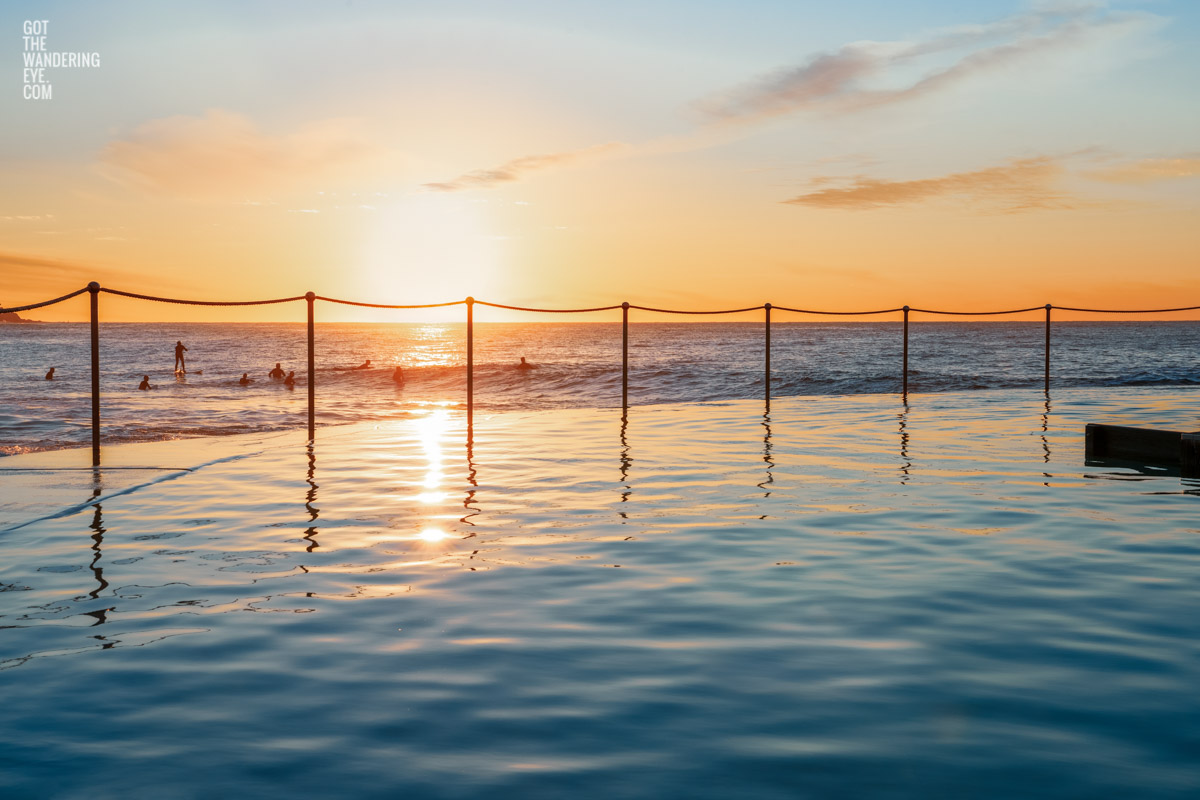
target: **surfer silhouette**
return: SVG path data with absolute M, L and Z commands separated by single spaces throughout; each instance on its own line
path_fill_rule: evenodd
M 175 372 L 186 372 L 185 359 L 184 354 L 188 349 L 183 345 L 181 341 L 177 341 L 175 348 Z
M 284 380 L 284 385 L 290 388 L 294 388 L 295 384 L 295 371 L 290 371 Z
M 54 379 L 55 367 L 51 367 L 45 376 L 45 380 L 49 381 Z
M 275 366 L 268 374 L 269 377 L 276 380 L 284 378 L 285 374 L 281 367 L 280 363 L 278 361 Z
M 248 378 L 248 373 L 244 372 L 239 381 L 239 384 L 244 386 L 252 383 L 252 380 Z
M 516 369 L 526 370 L 535 368 L 535 365 L 526 362 L 525 356 L 520 358 L 520 363 L 516 365 Z
M 403 374 L 401 366 L 397 365 L 393 373 L 392 378 L 393 381 L 398 384 L 404 384 L 404 379 Z
M 148 390 L 155 388 L 150 384 L 148 375 L 144 375 L 142 380 L 138 387 L 138 389 L 143 391 Z
M 354 368 L 355 370 L 370 369 L 371 367 L 371 360 L 367 359 L 364 363 Z

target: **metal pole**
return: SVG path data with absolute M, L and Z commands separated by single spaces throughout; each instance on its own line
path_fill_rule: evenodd
M 92 419 L 92 466 L 100 466 L 100 372 L 99 339 L 98 296 L 101 286 L 95 281 L 89 283 L 88 288 L 90 295 L 90 332 L 91 354 L 91 387 Z
M 622 304 L 622 406 L 624 412 L 628 407 L 628 325 L 629 303 L 624 301 Z
M 467 407 L 468 425 L 472 423 L 473 413 L 473 306 L 475 301 L 473 297 L 469 296 L 466 298 L 467 316 L 466 349 L 467 353 Z
M 1051 314 L 1052 304 L 1045 304 L 1045 351 L 1044 374 L 1044 391 L 1048 396 L 1050 387 L 1050 365 L 1051 343 Z
M 903 347 L 902 370 L 902 393 L 906 400 L 908 392 L 909 328 L 909 317 L 910 307 L 906 305 L 903 308 Z
M 765 315 L 765 371 L 764 375 L 765 399 L 765 404 L 769 410 L 771 382 L 771 303 L 764 303 Z
M 311 442 L 315 437 L 315 351 L 314 320 L 314 310 L 315 292 L 309 291 L 305 296 L 307 303 L 307 356 L 308 378 L 307 382 L 308 402 L 308 437 Z

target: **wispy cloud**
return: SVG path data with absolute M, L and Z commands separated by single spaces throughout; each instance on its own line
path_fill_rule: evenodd
M 0 216 L 0 221 L 5 222 L 47 222 L 55 220 L 55 215 L 51 214 L 44 214 L 42 215 L 6 215 Z
M 1200 157 L 1185 157 L 1145 159 L 1124 164 L 1086 172 L 1087 177 L 1107 182 L 1136 184 L 1195 177 L 1200 176 Z
M 805 112 L 846 113 L 915 100 L 964 84 L 973 78 L 1027 62 L 1042 54 L 1068 53 L 1152 27 L 1162 21 L 1149 13 L 1114 11 L 1096 2 L 1042 2 L 1026 13 L 991 22 L 936 30 L 920 40 L 890 42 L 860 41 L 808 57 L 806 61 L 696 101 L 704 123 L 690 131 L 635 144 L 611 143 L 585 149 L 517 158 L 494 168 L 469 171 L 452 180 L 423 184 L 427 190 L 442 191 L 485 189 L 519 180 L 531 172 L 558 166 L 620 150 L 625 155 L 650 155 L 706 149 L 738 137 L 743 127 L 781 116 Z
M 628 147 L 624 143 L 611 142 L 604 144 L 577 150 L 526 156 L 511 160 L 495 168 L 477 170 L 465 173 L 451 180 L 424 184 L 424 188 L 434 191 L 451 192 L 467 189 L 490 188 L 500 184 L 517 181 L 530 172 L 568 164 L 613 153 Z
M 369 142 L 360 120 L 334 119 L 311 123 L 290 134 L 276 137 L 260 131 L 250 119 L 232 112 L 214 109 L 201 116 L 176 116 L 148 121 L 123 138 L 110 142 L 101 154 L 101 171 L 112 179 L 159 193 L 198 198 L 239 197 L 258 192 L 287 192 L 303 186 L 327 182 L 351 169 L 364 167 L 368 161 L 374 165 L 387 154 Z
M 835 51 L 814 55 L 802 64 L 780 70 L 701 100 L 697 106 L 707 120 L 720 123 L 749 122 L 805 111 L 846 112 L 916 99 L 958 85 L 977 75 L 1017 64 L 1041 54 L 1072 50 L 1154 24 L 1158 19 L 1149 14 L 1110 11 L 1097 4 L 1060 4 L 990 23 L 946 29 L 932 34 L 923 40 L 902 42 L 855 41 Z
M 130 285 L 145 285 L 145 277 L 142 273 L 70 260 L 0 252 L 0 274 L 4 274 L 6 282 L 14 286 L 27 285 L 37 287 L 75 282 L 82 286 L 92 280 L 104 281 L 113 280 Z M 162 281 L 160 276 L 158 284 L 169 285 L 172 281 Z
M 1015 160 L 1007 164 L 969 172 L 955 173 L 939 177 L 900 181 L 856 176 L 848 185 L 823 188 L 782 201 L 788 204 L 829 209 L 863 210 L 906 205 L 942 198 L 953 198 L 971 205 L 1011 212 L 1053 208 L 1060 209 L 1078 207 L 1082 202 L 1059 190 L 1056 185 L 1066 170 L 1057 160 L 1046 157 Z M 824 185 L 830 179 L 822 178 L 817 185 Z

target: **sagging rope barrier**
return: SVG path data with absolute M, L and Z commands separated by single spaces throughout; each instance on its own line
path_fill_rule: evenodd
M 1064 306 L 1050 304 L 1003 310 L 969 311 L 930 309 L 904 306 L 881 309 L 843 311 L 800 308 L 769 304 L 729 309 L 704 310 L 674 309 L 629 304 L 627 308 L 657 313 L 691 315 L 712 315 L 741 313 L 769 308 L 774 310 L 811 315 L 856 316 L 871 316 L 899 312 L 907 308 L 910 312 L 938 315 L 977 316 L 1007 315 L 1037 311 L 1049 308 L 1064 311 L 1107 314 L 1157 314 L 1200 310 L 1200 305 L 1184 307 L 1145 309 L 1117 309 Z M 163 297 L 101 287 L 99 292 L 136 299 L 173 304 L 218 307 L 257 306 L 303 301 L 306 295 L 261 300 L 231 301 L 198 300 Z M 419 309 L 449 307 L 467 304 L 466 300 L 421 304 L 381 304 L 315 295 L 316 300 L 350 306 L 385 309 Z M 546 308 L 518 306 L 474 299 L 475 304 L 509 310 L 539 313 L 586 313 L 622 309 L 621 304 L 583 308 Z M 50 306 L 73 298 L 89 291 L 88 286 L 53 299 L 14 307 L 0 307 L 0 313 L 14 313 Z
M 629 313 L 630 309 L 655 313 L 685 315 L 715 315 L 765 310 L 764 343 L 764 399 L 769 412 L 771 380 L 771 312 L 778 311 L 815 315 L 840 316 L 870 316 L 902 312 L 903 348 L 902 352 L 901 393 L 907 404 L 909 367 L 908 362 L 909 322 L 911 313 L 962 316 L 992 316 L 1045 311 L 1044 364 L 1044 388 L 1048 395 L 1050 387 L 1051 310 L 1105 314 L 1154 314 L 1200 310 L 1200 306 L 1154 309 L 1106 309 L 1045 305 L 1014 309 L 983 311 L 962 311 L 916 308 L 908 306 L 862 311 L 840 311 L 805 309 L 769 304 L 731 309 L 709 310 L 669 309 L 625 303 L 617 305 L 582 308 L 543 308 L 518 306 L 477 300 L 472 297 L 450 302 L 423 304 L 379 304 L 321 296 L 310 291 L 303 295 L 272 299 L 244 301 L 217 301 L 170 298 L 111 289 L 92 282 L 86 287 L 47 301 L 0 309 L 0 314 L 21 312 L 54 305 L 85 293 L 90 293 L 92 410 L 92 453 L 94 466 L 100 465 L 100 414 L 98 297 L 100 293 L 161 303 L 215 307 L 258 306 L 304 301 L 307 305 L 308 431 L 310 441 L 315 437 L 315 301 L 320 301 L 343 305 L 382 309 L 421 309 L 466 305 L 467 414 L 468 442 L 472 436 L 473 413 L 474 331 L 474 305 L 508 310 L 538 313 L 585 313 L 622 310 L 622 415 L 628 412 L 629 336 Z
M 214 301 L 192 300 L 169 298 L 140 294 L 102 287 L 97 291 L 115 295 L 144 300 L 171 304 L 226 307 L 239 306 L 252 306 L 278 304 L 297 301 L 306 299 L 304 295 L 276 299 L 244 301 Z
M 466 300 L 431 304 L 409 305 L 383 304 L 370 303 L 333 298 L 318 295 L 314 295 L 314 299 L 333 303 L 353 306 L 386 309 L 417 309 L 428 308 L 447 307 L 465 304 Z M 306 299 L 303 297 L 296 299 Z
M 88 287 L 83 288 L 51 300 L 10 308 L 0 308 L 0 313 L 16 313 L 22 311 L 30 310 L 53 305 L 64 301 L 89 291 Z

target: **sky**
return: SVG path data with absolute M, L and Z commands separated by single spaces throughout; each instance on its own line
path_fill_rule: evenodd
M 5 2 L 0 9 L 0 286 L 0 306 L 49 300 L 93 281 L 125 291 L 208 300 L 243 300 L 316 293 L 374 303 L 435 303 L 473 297 L 506 304 L 557 307 L 636 304 L 694 310 L 772 304 L 829 310 L 913 307 L 977 311 L 1043 305 L 1147 309 L 1200 304 L 1200 5 L 1192 0 L 1073 2 L 794 0 L 789 2 L 293 2 Z M 104 320 L 302 320 L 303 304 L 235 309 L 170 306 L 102 296 Z M 23 71 L 38 43 L 48 52 L 98 53 L 99 67 L 46 67 L 39 83 Z M 463 310 L 399 314 L 321 305 L 321 320 L 458 319 Z M 24 315 L 50 321 L 87 319 L 86 297 Z M 41 20 L 45 42 L 25 40 L 25 22 Z M 523 318 L 488 309 L 486 319 Z

